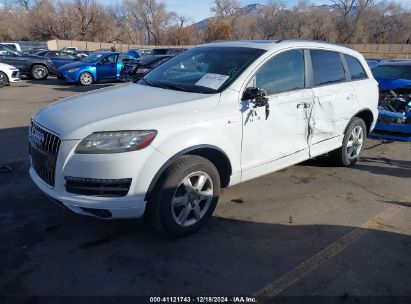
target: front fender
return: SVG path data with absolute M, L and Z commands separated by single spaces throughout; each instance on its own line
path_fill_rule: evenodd
M 88 73 L 92 74 L 94 81 L 98 81 L 97 76 L 97 70 L 95 66 L 91 66 L 80 70 L 79 75 L 78 75 L 79 77 L 82 72 L 90 72 Z
M 241 177 L 240 154 L 240 144 L 237 148 L 228 137 L 227 139 L 222 133 L 204 129 L 192 129 L 192 130 L 173 135 L 167 135 L 168 139 L 163 141 L 156 139 L 152 145 L 163 157 L 159 158 L 158 155 L 153 154 L 151 158 L 145 164 L 138 178 L 141 182 L 144 181 L 144 186 L 140 185 L 146 190 L 147 196 L 152 191 L 157 181 L 165 170 L 180 156 L 195 150 L 203 148 L 208 148 L 217 150 L 225 154 L 230 161 L 232 172 L 230 183 L 231 185 L 240 182 Z
M 213 147 L 226 155 L 230 161 L 233 175 L 239 174 L 241 173 L 240 154 L 241 148 L 238 142 L 224 135 L 224 132 L 210 128 L 210 130 L 197 128 L 188 131 L 184 131 L 179 134 L 172 135 L 162 142 L 154 143 L 154 146 L 157 150 L 168 158 L 172 158 L 173 156 L 177 155 L 182 151 L 190 151 L 196 148 L 205 147 Z

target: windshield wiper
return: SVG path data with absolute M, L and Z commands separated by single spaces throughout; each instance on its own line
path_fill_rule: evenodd
M 184 87 L 178 85 L 167 83 L 159 83 L 157 82 L 155 83 L 144 78 L 144 77 L 139 80 L 143 80 L 147 85 L 154 87 L 157 87 L 165 89 L 170 89 L 187 92 L 192 92 L 192 91 Z
M 182 86 L 177 85 L 168 83 L 161 83 L 161 86 L 165 88 L 168 88 L 180 91 L 188 92 L 192 92 L 192 91 Z

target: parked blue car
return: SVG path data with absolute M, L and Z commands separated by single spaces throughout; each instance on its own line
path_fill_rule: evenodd
M 79 61 L 79 58 L 74 55 L 64 51 L 56 51 L 42 50 L 44 51 L 39 51 L 35 53 L 35 55 L 47 58 L 51 60 L 55 68 L 59 68 L 61 66 L 77 61 Z
M 404 141 L 411 141 L 411 61 L 396 61 L 383 63 L 372 70 L 374 76 L 378 82 L 380 87 L 379 110 L 379 115 L 376 126 L 373 132 L 370 136 L 384 139 Z
M 76 62 L 64 65 L 57 69 L 57 78 L 65 80 L 70 83 L 79 83 L 85 86 L 90 85 L 95 82 L 110 81 L 115 81 L 120 79 L 120 74 L 123 66 L 123 62 L 128 60 L 137 59 L 132 56 L 117 52 L 102 52 L 100 53 L 94 53 L 78 62 Z

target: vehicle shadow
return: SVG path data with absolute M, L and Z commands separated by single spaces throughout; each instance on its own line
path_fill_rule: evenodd
M 385 175 L 398 177 L 405 178 L 411 178 L 411 161 L 390 159 L 385 157 L 378 158 L 372 157 L 362 157 L 360 162 L 356 164 L 353 168 L 358 170 L 367 171 L 373 174 Z
M 32 184 L 27 175 L 28 162 L 14 163 L 15 170 L 8 174 L 0 174 L 0 200 L 2 204 L 0 215 L 3 224 L 0 228 L 0 268 L 4 274 L 0 278 L 0 296 L 22 295 L 26 297 L 47 295 L 56 296 L 122 296 L 145 295 L 150 296 L 179 295 L 251 295 L 280 278 L 303 262 L 312 263 L 308 259 L 357 228 L 328 224 L 302 225 L 295 221 L 291 224 L 281 223 L 263 223 L 237 219 L 214 217 L 199 233 L 180 239 L 172 239 L 162 236 L 140 220 L 106 221 L 76 215 L 53 204 Z M 302 276 L 300 280 L 286 284 L 280 295 L 317 295 L 342 297 L 383 295 L 387 296 L 404 295 L 411 296 L 411 286 L 408 281 L 411 273 L 411 239 L 409 235 L 373 229 L 367 230 L 358 228 L 361 237 L 338 253 L 330 256 L 319 256 L 320 264 Z

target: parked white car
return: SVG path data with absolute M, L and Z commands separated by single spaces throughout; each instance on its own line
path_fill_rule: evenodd
M 61 50 L 63 51 L 70 52 L 74 52 L 78 50 L 78 48 L 76 47 L 66 47 Z
M 198 230 L 211 216 L 216 206 L 221 189 L 276 171 L 328 152 L 337 163 L 343 166 L 351 166 L 358 161 L 367 135 L 374 127 L 377 117 L 378 87 L 362 55 L 352 49 L 332 44 L 292 40 L 280 41 L 219 42 L 196 47 L 176 56 L 152 71 L 138 82 L 95 91 L 65 99 L 41 110 L 33 117 L 30 132 L 31 176 L 36 185 L 51 198 L 77 213 L 106 219 L 147 217 L 154 227 L 170 236 L 183 236 Z
M 4 42 L 0 42 L 0 45 L 3 45 L 13 50 L 20 52 L 22 51 L 20 45 L 17 43 Z
M 14 82 L 19 82 L 20 80 L 20 74 L 19 69 L 18 69 L 13 66 L 7 64 L 1 63 L 0 64 L 0 87 L 6 86 Z

